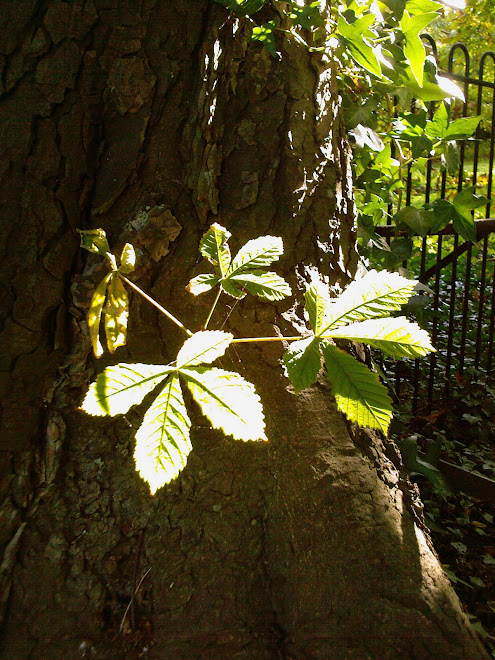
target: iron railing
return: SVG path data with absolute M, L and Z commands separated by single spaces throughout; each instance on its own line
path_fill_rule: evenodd
M 431 355 L 429 363 L 425 367 L 425 361 L 416 361 L 413 366 L 398 364 L 395 377 L 397 395 L 410 397 L 413 410 L 430 407 L 435 400 L 447 398 L 454 378 L 463 379 L 467 368 L 472 368 L 491 374 L 494 365 L 495 303 L 495 218 L 491 218 L 495 151 L 495 52 L 488 51 L 481 57 L 476 75 L 472 75 L 470 54 L 462 43 L 455 43 L 449 51 L 447 69 L 441 71 L 442 75 L 454 81 L 464 90 L 465 102 L 457 101 L 452 109 L 453 117 L 482 115 L 484 119 L 475 136 L 477 140 L 459 142 L 459 169 L 453 178 L 431 161 L 427 162 L 425 179 L 420 186 L 409 169 L 406 190 L 406 204 L 430 203 L 435 198 L 446 198 L 468 186 L 475 185 L 488 200 L 481 214 L 476 220 L 477 243 L 465 242 L 449 225 L 437 234 L 422 239 L 419 272 L 414 274 L 434 291 L 427 325 L 438 352 Z M 432 55 L 437 59 L 437 46 L 431 37 L 423 35 L 424 40 Z M 388 226 L 377 228 L 378 233 L 385 237 L 397 236 L 395 228 Z M 432 118 L 436 105 L 432 103 L 428 111 Z

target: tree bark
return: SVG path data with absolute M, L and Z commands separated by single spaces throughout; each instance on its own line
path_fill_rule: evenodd
M 97 362 L 92 358 L 85 317 L 92 289 L 105 270 L 97 258 L 79 251 L 76 228 L 104 227 L 113 247 L 133 242 L 139 257 L 134 280 L 194 329 L 199 328 L 211 304 L 211 295 L 193 301 L 183 286 L 204 267 L 197 257 L 198 241 L 211 222 L 218 221 L 232 231 L 234 250 L 253 236 L 282 235 L 286 251 L 278 269 L 298 292 L 317 267 L 334 287 L 346 285 L 356 268 L 349 160 L 331 62 L 278 35 L 278 58 L 249 41 L 249 21 L 232 19 L 222 7 L 206 0 L 46 0 L 9 3 L 2 27 L 0 121 L 1 139 L 1 281 L 2 401 L 0 537 L 0 615 L 3 620 L 2 657 L 7 658 L 266 658 L 485 658 L 421 526 L 420 503 L 400 473 L 400 460 L 391 442 L 348 427 L 335 408 L 324 374 L 316 385 L 296 397 L 280 368 L 282 345 L 239 346 L 224 358 L 224 367 L 238 370 L 256 384 L 266 410 L 268 443 L 239 443 L 213 432 L 194 408 L 193 451 L 181 476 L 153 497 L 133 468 L 133 443 L 142 408 L 115 420 L 90 418 L 78 409 L 92 376 L 112 361 L 169 362 L 185 338 L 143 301 L 132 297 L 129 346 Z M 210 325 L 244 335 L 293 334 L 303 323 L 299 294 L 287 304 L 224 301 Z M 263 20 L 280 17 L 269 7 Z

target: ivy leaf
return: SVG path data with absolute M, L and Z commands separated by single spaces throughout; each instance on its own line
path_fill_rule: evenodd
M 435 12 L 431 12 L 424 14 L 416 15 L 412 17 L 409 15 L 408 11 L 404 11 L 402 18 L 400 22 L 400 27 L 404 35 L 406 41 L 404 49 L 404 53 L 410 65 L 414 76 L 419 86 L 423 87 L 423 72 L 425 59 L 426 55 L 424 46 L 419 35 L 424 28 L 439 15 Z
M 101 229 L 96 229 L 92 230 L 77 230 L 81 238 L 80 246 L 92 253 L 99 254 L 104 256 L 111 251 L 110 250 L 105 231 Z
M 321 365 L 319 342 L 315 337 L 311 336 L 306 338 L 292 343 L 288 350 L 284 354 L 283 359 L 289 378 L 297 393 L 310 386 L 316 381 Z
M 191 424 L 186 410 L 178 377 L 174 374 L 167 381 L 165 386 L 146 413 L 142 423 L 136 435 L 136 445 L 134 455 L 136 468 L 140 475 L 149 485 L 152 494 L 178 476 L 186 464 L 188 455 L 192 449 L 189 434 Z
M 455 212 L 452 218 L 452 222 L 455 230 L 464 238 L 469 241 L 476 242 L 476 228 L 472 211 L 477 208 L 484 206 L 488 201 L 485 197 L 476 195 L 474 186 L 471 186 L 459 192 L 454 198 L 452 202 Z
M 128 296 L 124 286 L 121 280 L 118 276 L 113 276 L 110 281 L 107 292 L 107 303 L 105 307 L 105 326 L 108 349 L 113 354 L 117 348 L 126 344 L 127 332 L 128 308 Z
M 183 367 L 189 367 L 212 362 L 223 355 L 233 339 L 233 334 L 221 331 L 212 331 L 206 330 L 197 332 L 191 337 L 185 341 L 177 356 L 177 366 L 179 369 Z
M 196 296 L 200 294 L 211 290 L 220 281 L 220 277 L 216 275 L 207 273 L 208 274 L 201 274 L 197 276 L 190 281 L 186 287 L 186 290 L 190 293 Z
M 396 224 L 403 222 L 413 229 L 414 233 L 425 237 L 431 229 L 434 219 L 434 213 L 430 210 L 424 210 L 411 206 L 406 206 L 396 213 L 393 219 Z
M 206 233 L 202 237 L 199 248 L 200 253 L 206 258 L 215 266 L 217 266 L 222 277 L 226 274 L 228 268 L 231 261 L 231 256 L 230 249 L 227 242 L 231 235 L 226 229 L 217 223 L 214 223 Z
M 365 69 L 371 73 L 381 78 L 382 74 L 381 67 L 373 49 L 364 39 L 364 35 L 367 29 L 375 22 L 375 18 L 373 14 L 368 14 L 349 24 L 342 16 L 338 19 L 337 31 L 343 38 L 348 51 L 352 58 Z
M 226 274 L 229 279 L 233 276 L 251 270 L 270 265 L 273 261 L 278 260 L 279 256 L 283 254 L 283 243 L 281 237 L 267 236 L 264 236 L 248 241 L 239 251 L 233 260 Z
M 362 426 L 381 430 L 386 434 L 392 417 L 392 404 L 385 387 L 380 381 L 377 374 L 370 371 L 366 366 L 335 346 L 322 341 L 322 348 L 326 366 L 331 384 L 332 392 L 335 397 L 338 409 L 346 415 L 349 420 Z
M 247 291 L 263 300 L 276 301 L 281 300 L 291 295 L 291 290 L 288 284 L 284 279 L 273 272 L 267 272 L 256 270 L 245 273 L 241 273 L 230 277 L 228 281 L 244 287 Z
M 430 137 L 438 139 L 443 139 L 447 131 L 449 123 L 449 119 L 447 109 L 445 104 L 443 101 L 439 106 L 434 115 L 432 120 L 427 122 L 425 130 L 426 134 Z
M 216 368 L 195 367 L 186 369 L 182 368 L 181 372 L 193 397 L 214 428 L 223 430 L 225 434 L 230 435 L 239 440 L 266 440 L 263 410 L 258 396 L 253 385 L 242 378 L 239 374 Z
M 163 365 L 154 365 L 138 363 L 132 364 L 121 363 L 107 368 L 97 376 L 96 381 L 91 384 L 81 408 L 88 414 L 98 416 L 124 414 L 134 405 L 141 403 L 145 396 L 154 389 L 161 380 L 174 369 Z
M 409 280 L 397 274 L 384 271 L 379 272 L 372 270 L 359 280 L 353 281 L 339 298 L 328 307 L 328 316 L 318 336 L 322 336 L 331 329 L 347 323 L 385 316 L 400 309 L 402 305 L 406 303 L 413 294 L 416 284 L 415 280 Z
M 124 274 L 128 274 L 134 271 L 135 268 L 136 258 L 134 247 L 130 243 L 126 243 L 122 251 L 120 259 L 121 266 L 118 270 Z
M 103 278 L 95 290 L 93 294 L 88 313 L 87 319 L 90 337 L 94 353 L 96 357 L 100 357 L 103 353 L 103 349 L 99 337 L 99 333 L 102 311 L 106 296 L 106 292 L 108 283 L 114 274 L 110 273 Z
M 331 303 L 328 287 L 322 282 L 318 281 L 309 285 L 305 293 L 305 308 L 308 314 L 310 323 L 316 335 L 320 333 L 325 324 L 326 315 Z
M 445 140 L 452 140 L 465 139 L 471 136 L 475 132 L 478 125 L 482 118 L 481 116 L 475 116 L 473 117 L 464 117 L 456 120 L 449 124 L 445 134 Z
M 429 334 L 415 323 L 409 321 L 404 317 L 394 317 L 390 318 L 373 319 L 348 325 L 328 332 L 327 336 L 334 338 L 345 338 L 349 340 L 366 343 L 381 350 L 385 353 L 394 357 L 416 358 L 424 356 L 435 350 L 431 343 Z

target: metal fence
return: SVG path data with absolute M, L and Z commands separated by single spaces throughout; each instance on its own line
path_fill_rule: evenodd
M 469 52 L 463 44 L 455 43 L 450 50 L 446 70 L 439 67 L 442 75 L 454 81 L 464 90 L 465 102 L 457 101 L 452 109 L 453 117 L 483 115 L 483 120 L 473 140 L 461 142 L 459 148 L 459 166 L 455 176 L 449 175 L 435 163 L 428 160 L 425 179 L 416 182 L 410 171 L 407 180 L 406 203 L 418 206 L 422 202 L 428 203 L 437 198 L 448 198 L 467 186 L 473 186 L 488 199 L 486 206 L 476 212 L 477 243 L 466 242 L 449 226 L 434 236 L 425 237 L 422 241 L 419 268 L 415 275 L 434 291 L 432 305 L 423 313 L 423 322 L 431 333 L 437 353 L 432 354 L 430 360 L 416 361 L 414 365 L 398 364 L 395 375 L 397 393 L 401 398 L 410 397 L 413 410 L 429 409 L 434 401 L 447 399 L 455 379 L 462 381 L 467 371 L 477 370 L 489 374 L 494 371 L 495 291 L 495 218 L 491 218 L 493 191 L 493 172 L 495 153 L 495 52 L 484 53 L 474 74 Z M 424 36 L 425 43 L 433 56 L 437 59 L 437 48 L 431 36 Z M 394 229 L 389 226 L 378 229 L 382 236 L 394 236 Z M 432 102 L 429 112 L 431 118 L 436 108 Z

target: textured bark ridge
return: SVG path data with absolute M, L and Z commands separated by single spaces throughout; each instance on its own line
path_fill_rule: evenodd
M 84 316 L 93 287 L 103 272 L 98 260 L 80 252 L 75 228 L 104 227 L 113 246 L 130 240 L 138 250 L 136 281 L 195 329 L 204 319 L 212 299 L 192 301 L 183 286 L 203 268 L 196 255 L 199 238 L 210 223 L 218 220 L 234 234 L 234 244 L 268 232 L 284 237 L 285 253 L 279 268 L 296 290 L 316 266 L 335 284 L 345 285 L 356 267 L 348 153 L 343 140 L 331 67 L 293 42 L 281 41 L 278 59 L 249 42 L 249 25 L 228 18 L 224 9 L 208 0 L 46 0 L 9 4 L 2 27 L 0 110 L 1 380 L 0 614 L 4 625 L 1 650 L 3 658 L 253 658 L 485 658 L 466 622 L 456 598 L 413 517 L 408 493 L 381 443 L 365 433 L 352 439 L 324 381 L 296 397 L 280 369 L 281 345 L 235 348 L 223 359 L 223 367 L 239 369 L 258 387 L 266 412 L 269 443 L 237 443 L 212 432 L 196 410 L 193 453 L 181 477 L 152 497 L 132 466 L 133 436 L 142 414 L 140 408 L 117 420 L 89 418 L 77 409 L 93 375 L 110 361 L 92 359 Z M 132 300 L 129 344 L 114 361 L 169 361 L 184 339 L 148 305 Z M 244 335 L 291 333 L 302 323 L 300 307 L 227 301 L 227 310 L 216 314 L 212 324 Z

